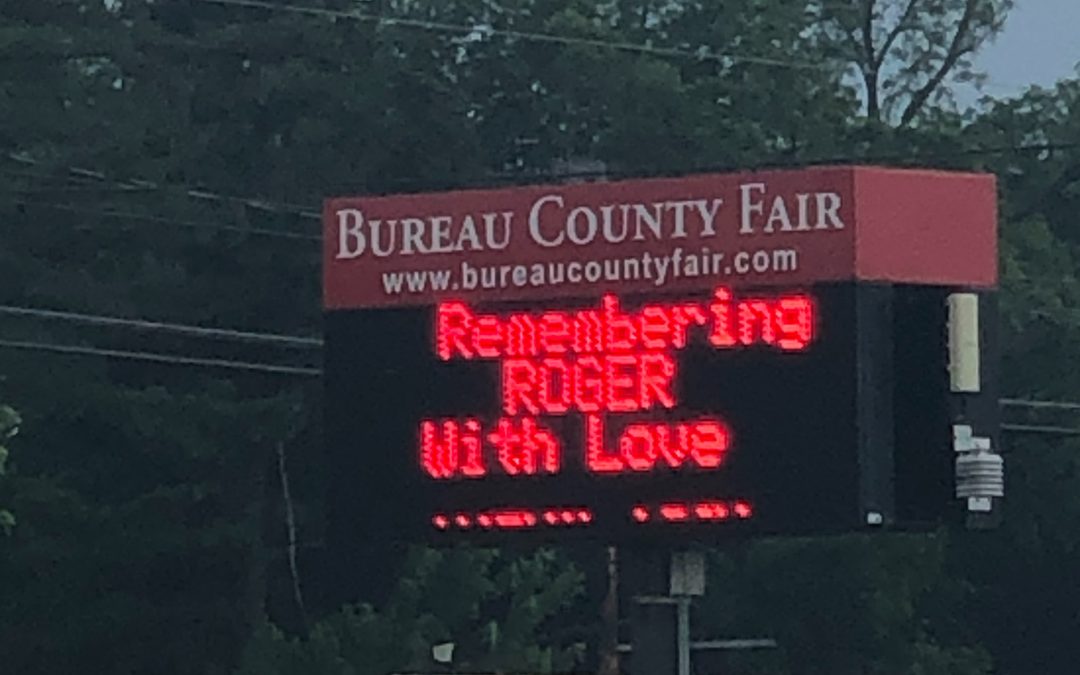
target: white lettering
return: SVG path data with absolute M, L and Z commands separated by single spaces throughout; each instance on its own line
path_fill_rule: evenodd
M 379 220 L 373 220 L 369 222 L 371 238 L 371 249 L 373 254 L 377 257 L 386 257 L 392 254 L 396 245 L 397 221 L 393 220 L 384 222 Z M 389 234 L 389 242 L 384 246 L 380 245 L 383 238 L 381 235 L 384 223 Z
M 451 240 L 450 228 L 452 221 L 451 217 L 447 216 L 434 216 L 430 220 L 432 228 L 432 242 L 431 251 L 435 253 L 442 253 L 451 252 L 455 250 Z M 373 249 L 374 247 L 374 236 L 373 238 Z
M 772 208 L 767 222 L 764 228 L 764 232 L 771 233 L 775 231 L 775 224 L 779 221 L 782 231 L 792 231 L 792 226 L 783 197 L 778 196 L 774 200 Z
M 510 240 L 511 224 L 513 212 L 502 212 L 503 224 L 503 238 L 500 243 L 495 240 L 494 233 L 495 221 L 499 214 L 491 213 L 484 214 L 483 218 L 485 224 L 487 248 L 495 250 L 504 250 L 508 245 Z
M 560 232 L 556 238 L 552 239 L 545 239 L 540 229 L 541 223 L 541 211 L 544 205 L 548 203 L 554 203 L 559 207 L 563 207 L 564 201 L 562 197 L 558 195 L 547 195 L 537 200 L 531 207 L 529 217 L 529 229 L 531 237 L 538 245 L 548 248 L 556 247 L 562 244 L 566 233 Z
M 683 238 L 687 237 L 685 220 L 686 208 L 705 203 L 698 201 L 678 201 L 667 203 L 666 207 L 674 212 L 674 226 L 672 231 L 671 238 Z
M 710 208 L 705 200 L 698 200 L 695 204 L 702 218 L 703 224 L 701 236 L 715 236 L 716 232 L 715 227 L 715 219 L 719 211 L 725 200 L 717 198 L 713 200 Z
M 514 267 L 512 274 L 512 279 L 515 285 L 519 287 L 525 285 L 528 279 L 528 271 L 526 267 L 522 265 L 518 265 Z
M 582 245 L 590 243 L 596 236 L 598 224 L 596 214 L 589 208 L 583 206 L 575 208 L 571 211 L 567 220 L 567 235 L 572 242 L 578 245 Z M 587 226 L 584 234 L 581 233 L 579 227 L 581 220 L 580 216 L 584 216 L 585 222 Z
M 643 204 L 634 204 L 633 207 L 635 213 L 636 233 L 633 240 L 640 241 L 645 239 L 643 232 L 643 225 L 652 232 L 654 239 L 658 240 L 662 238 L 661 229 L 663 204 L 652 204 L 653 211 L 648 210 L 647 206 Z
M 362 231 L 364 220 L 362 212 L 357 209 L 342 209 L 337 212 L 339 233 L 339 244 L 336 259 L 353 259 L 363 254 L 366 246 L 366 241 Z
M 461 232 L 460 231 L 456 245 L 456 250 L 461 251 L 465 250 L 465 244 L 468 240 L 470 250 L 478 251 L 483 248 L 480 242 L 474 219 L 471 215 L 466 215 L 463 220 Z
M 605 240 L 611 243 L 620 243 L 625 240 L 629 233 L 629 229 L 625 211 L 624 211 L 622 223 L 622 229 L 620 234 L 616 235 L 613 229 L 613 216 L 614 206 L 609 205 L 601 207 L 603 234 Z
M 796 195 L 799 216 L 796 231 L 807 231 L 811 229 L 809 222 L 809 194 L 800 193 Z
M 666 256 L 662 257 L 657 257 L 653 258 L 657 273 L 657 278 L 654 283 L 658 286 L 662 285 L 666 282 L 668 268 L 671 261 L 670 257 Z
M 845 226 L 839 215 L 839 211 L 841 204 L 841 199 L 839 194 L 835 193 L 816 193 L 816 201 L 818 213 L 818 221 L 814 229 L 828 229 L 830 225 L 837 229 L 843 229 Z
M 763 201 L 753 201 L 753 192 L 764 193 L 766 188 L 764 183 L 752 183 L 748 184 L 740 185 L 741 209 L 741 224 L 739 234 L 753 234 L 753 224 L 752 217 L 754 214 L 761 215 L 764 211 L 764 205 Z
M 403 238 L 402 255 L 411 255 L 415 252 L 420 254 L 424 254 L 430 252 L 423 240 L 425 233 L 425 221 L 415 218 L 406 218 L 401 221 L 403 229 Z

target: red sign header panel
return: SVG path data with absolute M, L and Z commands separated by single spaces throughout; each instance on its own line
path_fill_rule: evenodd
M 862 280 L 990 286 L 996 282 L 995 191 L 993 177 L 844 167 L 598 183 L 327 200 L 324 215 L 324 303 L 328 310 L 432 304 L 442 299 L 485 301 L 598 296 L 601 292 L 640 293 L 702 291 L 721 285 L 733 287 L 798 286 L 831 281 Z

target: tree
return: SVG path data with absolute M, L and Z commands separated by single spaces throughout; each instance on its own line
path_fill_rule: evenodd
M 5 475 L 7 461 L 10 453 L 4 443 L 17 434 L 20 421 L 20 417 L 14 410 L 7 406 L 0 405 L 0 478 Z M 10 533 L 15 524 L 15 518 L 9 510 L 0 507 L 0 530 L 6 534 Z
M 971 58 L 984 44 L 1001 30 L 1013 0 L 904 0 L 900 2 L 881 0 L 848 0 L 844 2 L 810 2 L 809 7 L 815 15 L 821 38 L 829 44 L 831 55 L 853 65 L 863 86 L 866 116 L 875 122 L 908 126 L 933 103 L 948 99 L 951 94 L 947 84 L 980 80 Z
M 1013 99 L 996 101 L 966 132 L 971 143 L 1002 146 L 1046 143 L 1048 148 L 985 158 L 982 166 L 998 175 L 1001 193 L 1003 388 L 1007 393 L 1029 398 L 1074 401 L 1080 399 L 1080 375 L 1069 367 L 1080 332 L 1080 280 L 1077 273 L 1080 251 L 1075 218 L 1080 200 L 1080 150 L 1074 144 L 1080 130 L 1080 78 L 1070 78 L 1049 89 L 1034 88 Z M 1005 675 L 1020 675 L 1034 670 L 1057 675 L 1072 672 L 1080 655 L 1077 645 L 1067 637 L 1080 629 L 1074 609 L 1080 601 L 1071 571 L 1080 564 L 1080 445 L 1069 437 L 1006 436 L 1008 492 L 1005 527 L 995 537 L 969 536 L 957 548 L 954 566 L 968 577 L 974 589 L 969 620 Z M 1010 421 L 1075 426 L 1075 417 L 1010 411 Z
M 1003 186 L 1003 298 L 1008 392 L 1066 399 L 1080 397 L 1080 379 L 1067 367 L 1077 332 L 1076 152 L 967 154 L 975 148 L 1077 138 L 1076 83 L 998 103 L 973 122 L 943 108 L 952 85 L 973 75 L 968 59 L 1000 26 L 1007 0 L 657 2 L 653 0 L 420 0 L 379 2 L 386 14 L 476 30 L 432 30 L 193 2 L 44 1 L 0 6 L 0 93 L 7 105 L 1 127 L 0 300 L 16 304 L 285 333 L 317 334 L 319 321 L 318 203 L 328 195 L 439 189 L 546 176 L 553 162 L 579 157 L 600 160 L 621 171 L 657 173 L 871 154 L 942 154 L 941 166 L 993 170 Z M 322 485 L 316 415 L 295 414 L 296 407 L 318 410 L 319 388 L 299 381 L 116 361 L 70 360 L 3 352 L 5 395 L 17 401 L 34 448 L 4 482 L 1 503 L 18 513 L 20 526 L 1 542 L 0 577 L 5 581 L 0 660 L 14 670 L 41 672 L 289 672 L 363 673 L 363 667 L 421 665 L 433 640 L 454 639 L 461 660 L 475 667 L 544 668 L 570 662 L 586 627 L 564 616 L 595 617 L 596 605 L 579 598 L 577 573 L 557 555 L 515 557 L 505 552 L 413 553 L 386 603 L 340 604 L 337 598 L 314 598 L 310 631 L 296 618 L 273 450 L 288 446 L 302 542 L 298 568 L 303 591 L 317 573 Z M 781 632 L 789 649 L 777 671 L 812 661 L 825 669 L 891 667 L 967 673 L 985 670 L 987 650 L 1006 669 L 1045 652 L 1071 653 L 1051 639 L 1074 624 L 1039 614 L 1038 602 L 1063 614 L 1075 599 L 1066 588 L 1076 560 L 1073 447 L 1029 445 L 1031 454 L 1010 461 L 1010 497 L 1032 516 L 1011 520 L 1004 541 L 928 542 L 764 545 L 750 553 L 757 565 L 732 576 L 746 582 L 739 618 Z M 4 338 L 248 360 L 303 360 L 278 350 L 5 319 Z M 675 48 L 702 58 L 605 48 L 588 40 Z M 572 45 L 525 40 L 524 32 L 571 37 Z M 1009 636 L 1015 625 L 1040 625 L 1042 639 Z M 867 92 L 867 116 L 849 77 L 852 63 Z M 314 0 L 309 6 L 352 7 L 350 3 Z
M 941 532 L 931 536 L 894 534 L 813 539 L 761 540 L 712 557 L 707 595 L 699 606 L 697 620 L 711 631 L 704 635 L 765 636 L 777 639 L 778 652 L 763 659 L 745 659 L 742 665 L 754 673 L 815 675 L 841 672 L 886 675 L 894 673 L 923 673 L 927 675 L 986 675 L 992 671 L 989 655 L 951 616 L 970 599 L 947 569 L 948 536 Z M 725 667 L 725 672 L 744 672 Z
M 581 626 L 555 621 L 575 603 L 581 591 L 582 577 L 572 565 L 549 550 L 519 557 L 489 550 L 440 551 L 413 549 L 408 556 L 389 600 L 381 607 L 365 604 L 347 606 L 318 622 L 306 643 L 286 636 L 270 626 L 263 626 L 249 645 L 237 675 L 380 675 L 402 669 L 424 670 L 438 666 L 432 660 L 431 649 L 434 644 L 454 642 L 454 668 L 484 672 L 568 672 L 581 662 Z

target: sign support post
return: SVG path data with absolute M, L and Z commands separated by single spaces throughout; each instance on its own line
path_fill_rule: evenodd
M 690 647 L 690 610 L 691 598 L 687 596 L 676 597 L 677 607 L 677 641 L 678 675 L 690 675 L 691 670 L 690 665 L 691 652 Z
M 691 645 L 690 612 L 693 598 L 705 594 L 705 555 L 698 551 L 640 551 L 627 562 L 632 566 L 627 575 L 635 592 L 633 609 L 631 643 L 631 672 L 637 675 L 691 675 Z

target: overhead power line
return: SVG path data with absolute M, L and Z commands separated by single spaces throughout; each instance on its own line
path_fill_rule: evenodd
M 1005 423 L 1001 425 L 1002 431 L 1026 434 L 1040 434 L 1070 436 L 1080 436 L 1080 428 L 1074 428 L 1059 426 L 1033 425 Z
M 263 228 L 237 226 L 178 219 L 126 211 L 95 209 L 60 203 L 13 198 L 8 200 L 16 204 L 107 218 L 161 223 L 186 228 L 239 233 L 254 236 L 300 241 L 319 242 L 323 240 L 320 236 L 282 230 L 274 230 Z
M 282 333 L 254 331 L 161 321 L 143 317 L 131 318 L 48 308 L 0 304 L 0 314 L 95 325 L 129 328 L 140 331 L 165 332 L 195 337 L 257 343 L 277 344 L 305 349 L 317 349 L 324 347 L 324 340 L 317 337 Z M 1039 409 L 1080 410 L 1080 402 L 1060 401 L 1008 397 L 999 399 L 1000 406 Z
M 301 336 L 206 327 L 184 324 L 162 322 L 144 319 L 131 319 L 30 307 L 0 305 L 0 314 L 112 327 L 122 327 L 140 331 L 163 332 L 193 337 L 235 341 L 247 343 L 268 344 L 303 349 L 321 348 L 323 343 L 322 339 Z
M 143 318 L 126 318 L 24 306 L 0 305 L 0 315 L 15 316 L 99 326 L 123 328 L 147 332 L 161 332 L 199 338 L 274 345 L 304 350 L 321 350 L 324 345 L 323 339 L 307 336 L 249 331 L 164 322 Z M 37 344 L 43 350 L 63 353 L 137 358 L 168 363 L 222 367 L 232 364 L 277 368 L 277 372 L 315 376 L 321 374 L 321 369 L 267 364 L 256 364 L 141 352 L 130 352 L 40 343 L 2 341 L 0 346 L 28 349 Z M 999 401 L 1002 408 L 1017 408 L 1080 411 L 1080 402 L 1011 398 L 1003 398 Z M 1080 430 L 1066 427 L 1007 423 L 1002 425 L 1003 430 L 1014 432 L 1080 434 Z
M 1022 407 L 1038 409 L 1067 410 L 1080 411 L 1080 403 L 1039 400 L 1030 400 L 1010 398 L 1001 399 L 1001 405 L 1004 407 Z
M 824 62 L 800 61 L 742 54 L 717 53 L 704 46 L 695 50 L 670 47 L 659 47 L 648 44 L 498 28 L 484 23 L 467 25 L 401 17 L 392 17 L 369 14 L 357 11 L 341 10 L 254 0 L 197 0 L 205 4 L 228 6 L 373 23 L 380 25 L 434 32 L 459 34 L 467 36 L 497 36 L 531 42 L 575 46 L 582 46 L 667 57 L 689 58 L 701 61 L 716 61 L 724 63 L 742 63 L 800 70 L 819 70 L 828 67 Z
M 560 172 L 539 172 L 523 174 L 500 174 L 500 177 L 536 180 L 565 179 L 621 179 L 669 176 L 696 173 L 708 173 L 794 169 L 818 166 L 870 165 L 899 162 L 929 162 L 1017 153 L 1036 153 L 1071 150 L 1080 150 L 1080 142 L 1046 143 L 1000 146 L 987 146 L 935 152 L 917 153 L 908 152 L 858 156 L 824 156 L 786 160 L 774 159 L 758 164 L 685 165 L 656 168 L 645 175 L 639 170 L 616 170 L 612 169 Z
M 47 352 L 67 355 L 94 356 L 184 366 L 190 366 L 296 376 L 315 377 L 322 375 L 321 369 L 316 368 L 292 366 L 209 358 L 193 357 L 146 352 L 140 352 L 58 344 L 45 342 L 0 340 L 0 347 L 18 350 Z
M 446 189 L 490 188 L 502 184 L 514 184 L 526 181 L 555 181 L 579 178 L 617 179 L 644 178 L 685 174 L 777 169 L 795 169 L 818 165 L 845 165 L 896 162 L 936 161 L 1013 153 L 1048 152 L 1080 149 L 1080 142 L 1069 142 L 979 147 L 928 153 L 889 153 L 861 156 L 822 156 L 788 160 L 776 159 L 756 164 L 697 165 L 689 164 L 659 168 L 647 173 L 641 170 L 565 171 L 532 171 L 520 173 L 497 173 L 453 184 Z M 283 212 L 314 220 L 321 220 L 321 208 L 317 206 L 270 201 L 265 198 L 230 195 L 206 189 L 195 189 L 185 185 L 152 181 L 136 178 L 125 180 L 109 179 L 103 171 L 72 166 L 66 169 L 72 178 L 101 181 L 121 188 L 119 194 L 131 195 L 155 191 L 173 191 L 193 199 L 234 203 L 272 212 Z M 242 228 L 246 231 L 278 237 L 320 239 L 314 235 Z M 43 162 L 34 159 L 25 153 L 8 153 L 7 159 L 31 166 L 44 166 Z M 417 181 L 410 179 L 397 182 L 410 188 L 418 185 Z M 116 212 L 113 216 L 136 219 L 136 214 Z M 44 180 L 55 177 L 40 173 L 35 177 Z M 79 208 L 68 204 L 61 204 L 67 211 Z M 365 196 L 372 193 L 362 192 L 354 196 Z M 138 219 L 152 218 L 138 214 Z M 230 230 L 232 226 L 215 226 Z M 214 3 L 220 0 L 201 0 Z
M 182 356 L 177 355 L 65 345 L 45 342 L 0 340 L 0 348 L 44 352 L 77 356 L 90 356 L 158 363 L 168 365 L 199 367 L 214 369 L 235 370 L 288 376 L 321 377 L 324 371 L 320 368 L 291 366 L 231 360 Z M 1080 436 L 1080 428 L 1004 423 L 1001 428 L 1004 432 L 1061 436 Z
M 110 178 L 106 172 L 80 167 L 70 166 L 65 169 L 70 176 L 91 179 L 123 187 L 128 187 L 132 192 L 163 191 L 172 191 L 195 200 L 240 204 L 255 209 L 271 212 L 285 212 L 312 219 L 322 219 L 318 208 L 307 205 L 302 205 L 256 197 L 235 196 L 193 186 L 155 181 L 136 178 L 124 180 Z M 24 153 L 8 152 L 7 159 L 28 166 L 47 168 L 47 164 Z M 43 174 L 41 178 L 49 178 L 48 174 Z

